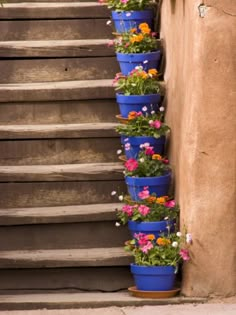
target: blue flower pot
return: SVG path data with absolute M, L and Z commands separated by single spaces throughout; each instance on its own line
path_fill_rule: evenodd
M 175 278 L 175 267 L 171 266 L 141 266 L 134 264 L 130 265 L 131 269 L 131 273 L 132 273 L 134 278 L 135 284 L 138 290 L 147 291 L 168 291 L 173 289 L 174 288 Z
M 153 10 L 149 9 L 150 10 L 136 11 L 126 11 L 122 12 L 112 11 L 112 19 L 114 23 L 116 31 L 116 32 L 121 33 L 127 32 L 131 29 L 134 28 L 138 28 L 139 24 L 143 23 L 147 23 L 152 30 L 153 24 L 153 16 L 154 18 Z
M 149 188 L 150 194 L 154 193 L 159 197 L 168 195 L 168 193 L 171 181 L 171 171 L 166 174 L 161 176 L 155 177 L 133 177 L 127 176 L 125 177 L 125 181 L 127 185 L 129 193 L 133 201 L 139 201 L 140 199 L 138 196 L 139 192 L 143 191 L 144 187 L 148 186 Z
M 150 143 L 150 146 L 152 146 L 155 153 L 162 155 L 164 154 L 165 144 L 166 137 L 164 135 L 159 138 L 141 136 L 138 136 L 128 137 L 122 134 L 121 139 L 121 144 L 125 146 L 125 142 L 130 144 L 130 148 L 129 150 L 125 150 L 125 154 L 127 159 L 133 158 L 137 159 L 138 155 L 141 149 L 142 150 L 139 145 L 146 143 Z
M 157 51 L 145 53 L 132 53 L 128 54 L 122 53 L 116 53 L 117 61 L 119 62 L 120 68 L 121 71 L 123 75 L 127 75 L 137 66 L 142 66 L 145 71 L 149 70 L 150 69 L 157 69 L 159 65 L 161 54 L 160 50 Z
M 133 111 L 145 113 L 150 114 L 152 110 L 153 111 L 157 112 L 159 107 L 158 104 L 160 103 L 161 99 L 161 98 L 160 94 L 137 95 L 126 95 L 128 96 L 118 93 L 116 95 L 116 100 L 119 106 L 121 116 L 125 118 L 127 118 L 130 112 Z M 142 109 L 145 105 L 147 107 L 147 111 L 142 111 Z
M 154 234 L 157 239 L 161 234 L 167 234 L 168 232 L 167 224 L 168 225 L 172 227 L 173 227 L 174 222 L 166 220 L 166 221 L 146 222 L 140 222 L 128 220 L 128 227 L 131 233 L 132 237 L 134 237 L 134 234 L 137 233 L 150 234 Z

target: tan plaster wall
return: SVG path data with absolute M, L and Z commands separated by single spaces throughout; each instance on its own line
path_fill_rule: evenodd
M 194 241 L 192 248 L 192 261 L 185 266 L 184 271 L 182 292 L 188 296 L 202 296 L 217 295 L 226 296 L 236 294 L 236 220 L 235 187 L 236 171 L 235 162 L 236 145 L 234 140 L 236 132 L 235 121 L 235 112 L 236 100 L 235 96 L 236 76 L 235 47 L 236 39 L 236 0 L 163 0 L 161 10 L 161 37 L 164 41 L 166 60 L 165 80 L 167 85 L 167 91 L 166 95 L 167 109 L 166 119 L 172 129 L 169 155 L 174 169 L 175 179 L 176 195 L 181 207 L 181 221 L 193 235 Z M 204 18 L 199 17 L 198 5 L 204 3 L 208 7 Z

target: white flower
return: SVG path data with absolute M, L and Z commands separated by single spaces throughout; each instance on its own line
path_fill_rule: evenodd
M 109 20 L 106 22 L 106 25 L 110 25 L 112 22 L 113 21 Z
M 150 143 L 145 143 L 144 142 L 143 147 L 146 148 L 150 147 Z
M 116 195 L 116 191 L 112 191 L 111 194 L 112 196 Z
M 140 146 L 141 150 L 144 146 L 144 144 L 141 144 Z
M 129 151 L 131 146 L 130 143 L 126 143 L 125 146 L 125 150 L 128 151 Z
M 144 158 L 140 158 L 139 160 L 142 164 L 144 162 Z
M 124 174 L 127 172 L 123 171 L 123 175 Z
M 164 112 L 165 110 L 165 109 L 162 105 L 159 109 L 160 112 Z
M 143 68 L 140 64 L 140 66 L 136 66 L 135 69 L 138 70 L 143 70 Z
M 126 14 L 127 17 L 131 16 L 131 13 L 129 12 L 127 13 Z
M 118 155 L 122 153 L 122 150 L 117 150 L 117 153 Z
M 147 64 L 148 62 L 148 60 L 146 60 L 142 62 L 144 63 L 142 64 Z
M 168 220 L 168 217 L 165 217 L 164 220 Z
M 192 243 L 192 235 L 189 233 L 187 233 L 186 236 L 186 242 L 188 243 Z
M 121 201 L 123 201 L 124 197 L 121 195 L 117 198 Z
M 151 114 L 155 114 L 155 113 L 154 109 L 152 112 L 151 110 Z
M 136 84 L 134 83 L 131 84 L 132 86 L 136 86 Z
M 180 236 L 181 238 L 182 234 L 181 232 L 177 232 L 176 234 L 179 238 Z
M 142 111 L 146 112 L 148 109 L 145 105 L 142 109 Z
M 178 246 L 178 242 L 175 241 L 172 243 L 172 247 L 177 248 Z
M 124 140 L 126 143 L 129 139 L 130 138 L 125 138 Z
M 151 120 L 150 119 L 149 124 L 152 124 L 153 122 L 153 120 Z
M 117 221 L 115 224 L 116 227 L 119 227 L 120 225 L 119 221 L 118 223 Z

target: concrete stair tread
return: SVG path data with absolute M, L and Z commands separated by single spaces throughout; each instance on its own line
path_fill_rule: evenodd
M 188 297 L 178 296 L 173 298 L 161 299 L 139 298 L 131 296 L 126 290 L 122 292 L 117 292 L 103 293 L 99 292 L 77 293 L 73 292 L 65 293 L 55 293 L 49 292 L 30 294 L 31 293 L 18 294 L 0 295 L 0 309 L 7 309 L 11 310 L 16 309 L 44 309 L 42 308 L 53 309 L 86 308 L 114 307 L 133 306 L 158 305 L 165 305 L 191 303 L 202 303 L 207 302 L 207 298 Z M 91 314 L 95 313 L 93 310 Z
M 71 267 L 84 267 L 107 266 L 124 266 L 129 264 L 132 260 L 131 256 L 126 252 L 124 251 L 123 247 L 113 247 L 111 248 L 69 249 L 32 250 L 12 251 L 0 251 L 0 268 L 48 268 Z
M 108 203 L 106 204 L 76 205 L 68 206 L 46 207 L 22 208 L 18 208 L 0 209 L 0 226 L 7 225 L 38 224 L 61 223 L 88 222 L 99 221 L 116 220 L 115 209 L 122 207 L 120 203 Z
M 54 182 L 57 181 L 61 182 L 68 181 L 94 181 L 113 180 L 121 180 L 123 177 L 123 167 L 121 163 L 116 163 L 97 163 L 79 164 L 57 165 L 38 165 L 0 166 L 0 182 L 33 182 L 50 181 Z
M 30 83 L 1 84 L 0 85 L 0 102 L 7 102 L 34 101 L 73 100 L 98 99 L 109 99 L 114 98 L 115 94 L 114 89 L 112 86 L 112 79 L 104 79 L 100 80 L 91 80 L 69 81 L 50 82 Z
M 21 3 L 8 3 L 4 4 L 4 9 L 0 9 L 0 19 L 36 19 L 75 18 L 102 18 L 109 17 L 110 13 L 106 6 L 95 2 L 61 2 L 57 3 L 49 2 L 37 2 L 33 3 L 27 2 Z
M 73 57 L 106 56 L 114 56 L 114 49 L 112 49 L 107 46 L 109 39 L 82 39 L 80 40 L 39 40 L 17 41 L 8 41 L 0 42 L 0 57 L 61 57 Z
M 113 137 L 111 138 L 120 136 L 115 132 L 115 128 L 117 125 L 117 123 L 94 123 L 72 124 L 50 124 L 28 125 L 0 125 L 0 139 L 39 139 L 62 138 L 99 138 L 104 137 L 106 138 Z

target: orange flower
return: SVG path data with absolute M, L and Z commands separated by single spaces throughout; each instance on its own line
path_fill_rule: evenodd
M 141 23 L 139 26 L 139 28 L 143 34 L 150 34 L 151 30 L 149 27 L 150 26 L 146 23 Z
M 161 196 L 163 197 L 160 197 L 156 199 L 156 203 L 158 203 L 162 204 L 166 202 L 166 196 Z
M 131 120 L 137 117 L 137 112 L 135 111 L 131 111 L 130 113 L 129 111 L 128 118 L 130 120 Z
M 148 74 L 155 76 L 157 75 L 158 71 L 155 69 L 149 69 L 148 72 Z
M 151 241 L 155 239 L 155 235 L 153 234 L 148 234 L 147 237 L 147 239 Z
M 161 160 L 162 159 L 161 155 L 157 154 L 153 154 L 152 157 L 153 160 Z
M 147 198 L 147 202 L 150 203 L 155 203 L 156 201 L 156 197 L 152 196 L 151 196 Z
M 137 28 L 132 28 L 131 27 L 130 32 L 133 33 L 137 32 Z
M 145 71 L 142 71 L 142 73 L 141 71 L 139 75 L 144 79 L 145 79 L 149 76 L 148 75 Z
M 142 34 L 138 34 L 140 35 L 135 35 L 130 38 L 130 42 L 133 43 L 137 42 L 141 42 L 143 39 L 144 38 Z
M 171 243 L 170 240 L 163 237 L 164 238 L 158 238 L 156 242 L 157 244 L 161 246 L 165 246 Z

